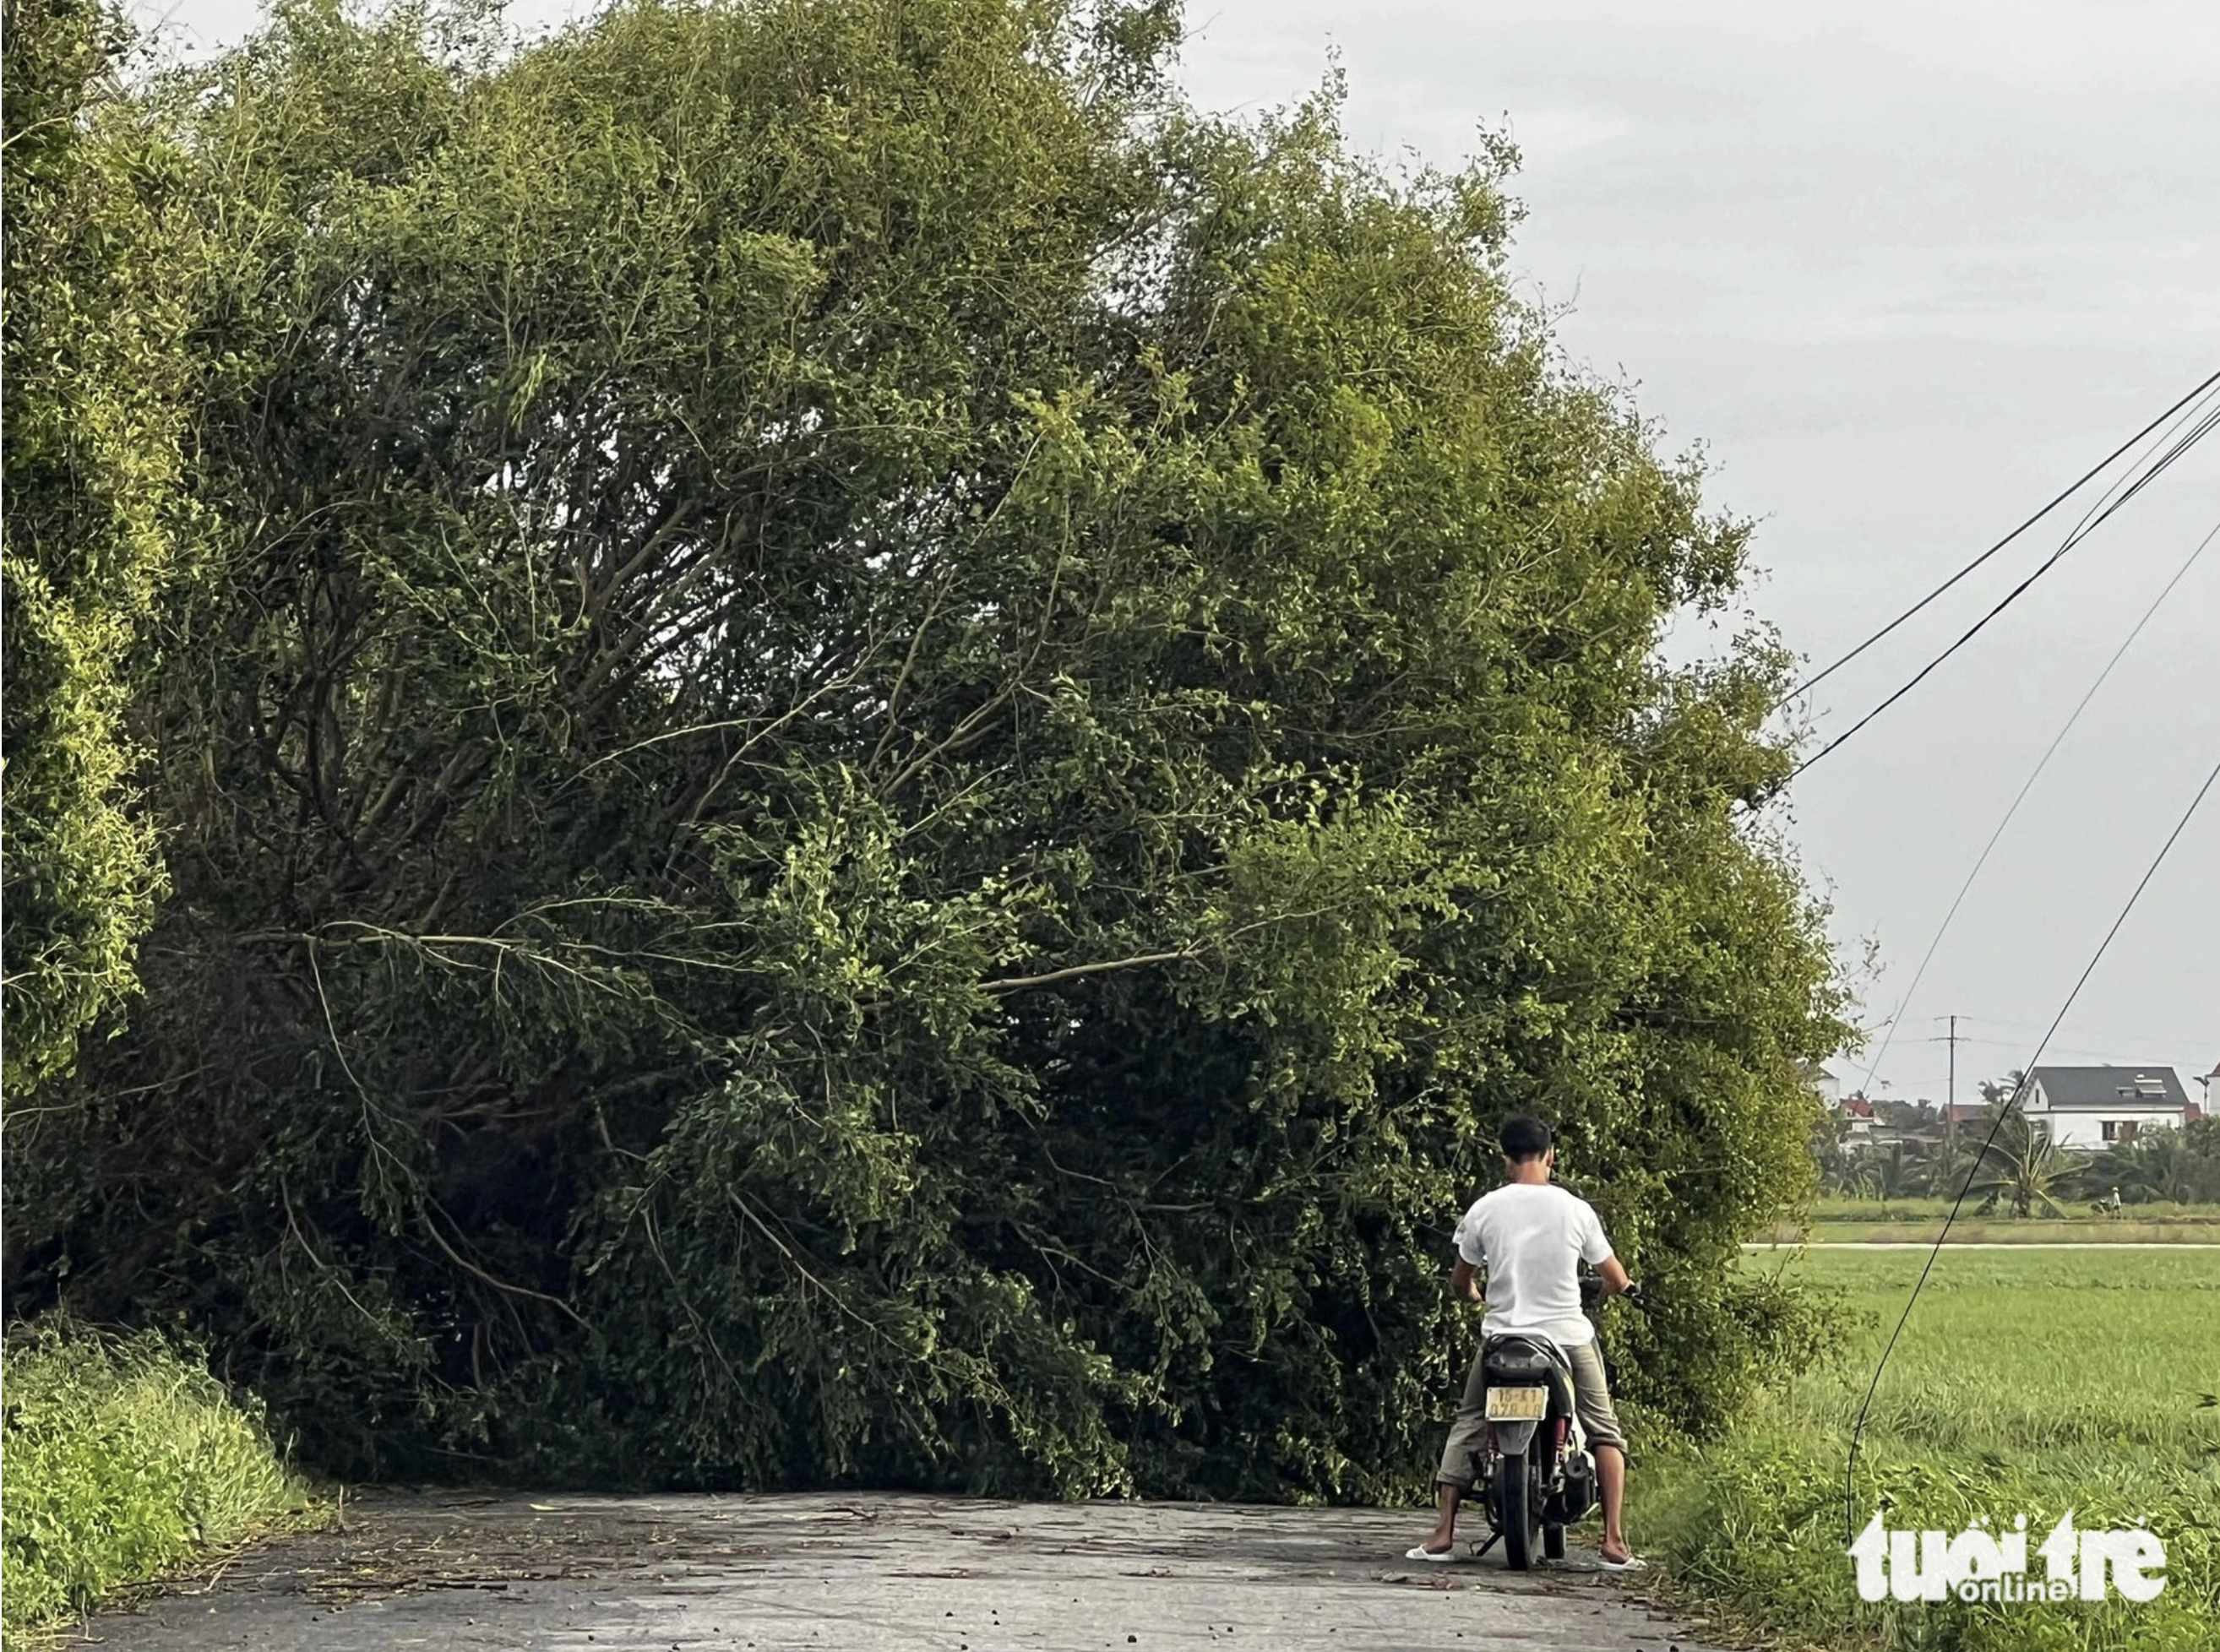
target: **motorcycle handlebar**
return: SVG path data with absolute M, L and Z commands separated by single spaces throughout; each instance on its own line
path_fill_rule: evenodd
M 1593 1309 L 1607 1298 L 1601 1279 L 1590 1275 L 1581 1279 L 1580 1287 L 1584 1309 Z M 1639 1281 L 1633 1281 L 1627 1291 L 1619 1294 L 1619 1299 L 1646 1312 L 1653 1307 L 1653 1300 Z

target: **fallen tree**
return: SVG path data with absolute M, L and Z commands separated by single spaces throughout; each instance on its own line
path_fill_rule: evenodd
M 19 1302 L 186 1325 L 331 1468 L 602 1480 L 1378 1497 L 1409 1483 L 1462 1351 L 1440 1287 L 1449 1223 L 1492 1171 L 1498 1115 L 1543 1110 L 1632 1264 L 1675 1285 L 1639 1338 L 1626 1394 L 1664 1424 L 1702 1431 L 1813 1334 L 1796 1300 L 1729 1272 L 1737 1239 L 1811 1177 L 1800 1062 L 1843 1038 L 1819 913 L 1755 810 L 1788 759 L 1761 727 L 1785 664 L 1762 636 L 1689 669 L 1657 657 L 1666 619 L 1732 598 L 1746 545 L 1619 396 L 1566 370 L 1506 284 L 1507 151 L 1458 172 L 1392 179 L 1346 152 L 1330 98 L 1253 127 L 1200 118 L 1167 82 L 1168 11 L 979 0 L 627 6 L 530 47 L 452 14 L 355 22 L 302 4 L 202 78 L 161 88 L 209 248 L 195 273 L 195 486 L 220 542 L 163 630 L 164 670 L 136 709 L 174 890 L 143 953 L 144 1002 L 7 1140 Z

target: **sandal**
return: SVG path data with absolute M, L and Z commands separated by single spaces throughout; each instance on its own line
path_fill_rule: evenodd
M 1436 1564 L 1452 1563 L 1459 1558 L 1454 1541 L 1449 1549 L 1437 1553 L 1429 1550 L 1423 1544 L 1406 1549 L 1405 1556 L 1406 1560 Z

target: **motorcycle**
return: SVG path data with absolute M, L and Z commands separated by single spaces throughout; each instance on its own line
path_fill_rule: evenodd
M 1565 1554 L 1565 1530 L 1598 1506 L 1597 1471 L 1577 1415 L 1570 1362 L 1562 1348 L 1549 1337 L 1528 1333 L 1509 1333 L 1483 1339 L 1486 1429 L 1482 1448 L 1474 1455 L 1476 1483 L 1485 1487 L 1484 1508 L 1495 1539 L 1502 1540 L 1510 1569 L 1530 1570 L 1538 1550 L 1542 1559 L 1560 1560 Z M 1585 1277 L 1581 1282 L 1582 1306 L 1592 1310 L 1601 1298 L 1601 1281 Z

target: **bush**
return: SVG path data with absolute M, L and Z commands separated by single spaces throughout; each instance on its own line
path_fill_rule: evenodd
M 306 1510 L 304 1488 L 279 1460 L 253 1403 L 242 1409 L 196 1355 L 181 1354 L 154 1332 L 120 1337 L 52 1319 L 9 1337 L 4 1352 L 4 1495 L 0 1495 L 0 1619 L 11 1630 L 84 1609 L 116 1587 L 170 1572 L 204 1549 L 228 1545 Z

